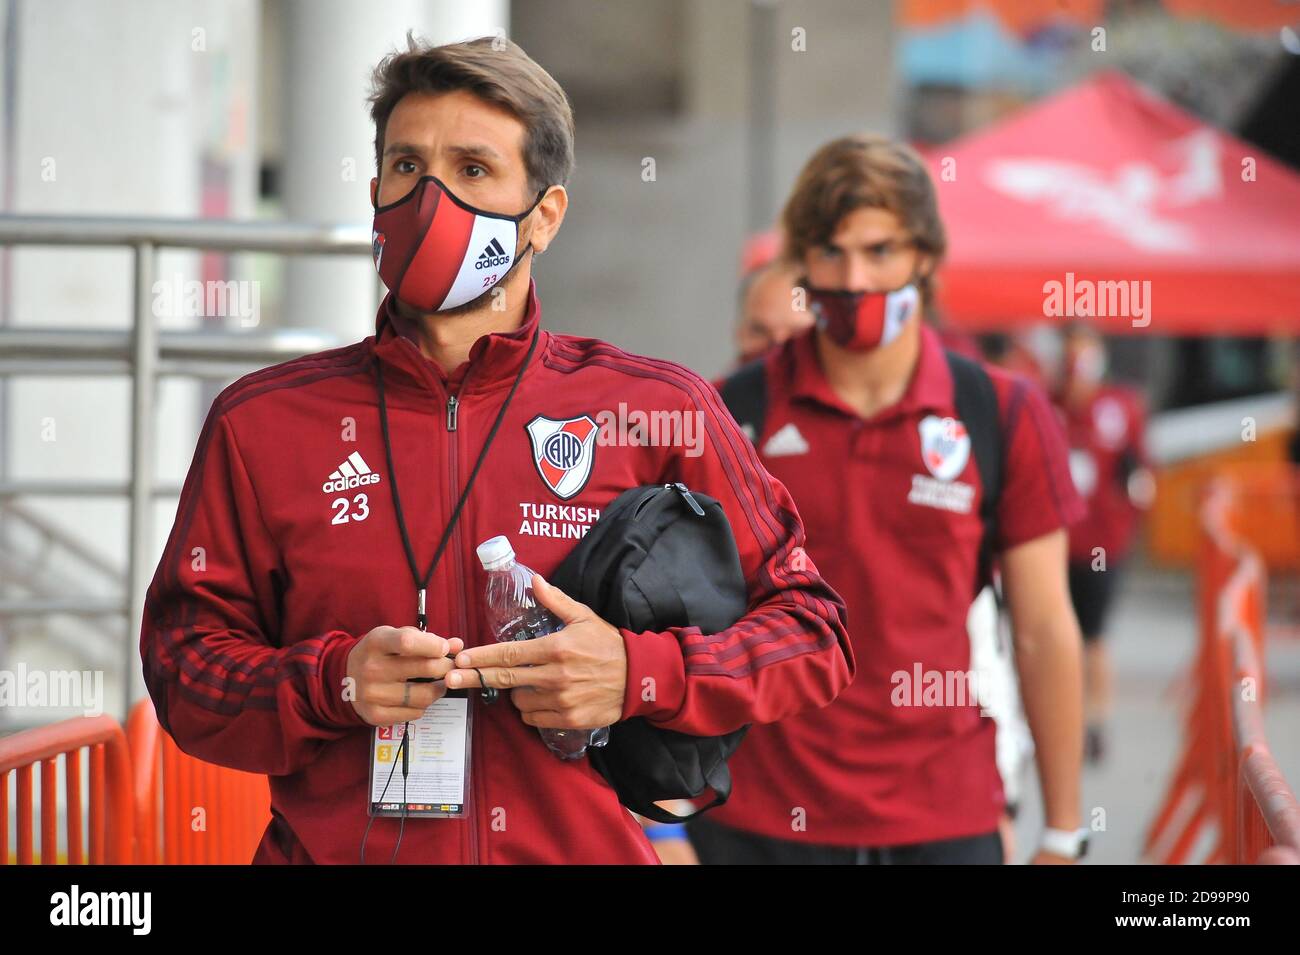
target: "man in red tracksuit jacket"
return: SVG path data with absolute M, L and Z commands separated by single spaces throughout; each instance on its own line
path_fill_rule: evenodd
M 573 165 L 571 112 L 559 85 L 514 44 L 486 39 L 434 48 L 415 44 L 379 64 L 372 99 L 379 177 L 373 181 L 376 263 L 389 289 L 371 338 L 249 374 L 221 392 L 209 413 L 147 601 L 140 642 L 146 683 L 162 725 L 185 751 L 208 761 L 270 776 L 273 817 L 254 861 L 351 863 L 391 858 L 414 863 L 654 863 L 656 856 L 641 828 L 586 758 L 561 762 L 539 739 L 538 727 L 593 729 L 639 715 L 672 730 L 705 736 L 782 718 L 831 701 L 853 676 L 842 602 L 803 552 L 803 527 L 786 489 L 768 475 L 708 383 L 673 362 L 634 356 L 596 340 L 544 331 L 530 260 L 554 239 L 566 207 L 565 183 Z M 732 525 L 751 592 L 747 616 L 717 635 L 686 628 L 636 634 L 619 630 L 540 581 L 537 598 L 566 624 L 562 631 L 524 643 L 494 644 L 482 603 L 485 579 L 474 546 L 495 535 L 508 535 L 522 562 L 548 575 L 620 491 L 640 484 L 678 481 L 720 499 Z M 463 818 L 403 819 L 367 813 L 373 729 L 416 720 L 450 687 L 470 690 L 472 757 Z M 426 628 L 416 628 L 418 572 L 426 569 L 485 445 L 489 450 L 425 591 Z M 669 442 L 611 425 L 604 412 L 647 413 L 680 425 Z M 479 695 L 481 684 L 513 692 L 489 707 Z

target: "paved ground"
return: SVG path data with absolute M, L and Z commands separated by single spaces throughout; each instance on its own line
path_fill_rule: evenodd
M 1131 576 L 1115 608 L 1110 639 L 1115 670 L 1115 688 L 1109 757 L 1102 765 L 1086 769 L 1082 791 L 1085 814 L 1099 809 L 1105 812 L 1105 831 L 1094 836 L 1088 853 L 1091 862 L 1123 864 L 1138 863 L 1146 831 L 1161 801 L 1181 749 L 1185 679 L 1196 647 L 1195 607 L 1191 581 L 1188 576 L 1139 572 Z M 1269 641 L 1267 667 L 1271 689 L 1265 705 L 1266 727 L 1270 746 L 1293 790 L 1300 786 L 1300 639 L 1276 637 Z M 1023 861 L 1031 854 L 1042 820 L 1035 782 L 1017 825 L 1017 861 Z M 1277 623 L 1293 622 L 1297 616 L 1295 596 L 1274 598 L 1270 613 Z

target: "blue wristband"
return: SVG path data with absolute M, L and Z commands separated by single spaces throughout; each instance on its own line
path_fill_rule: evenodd
M 660 824 L 656 823 L 645 827 L 646 836 L 653 842 L 671 839 L 686 839 L 685 825 L 681 823 L 669 824 Z

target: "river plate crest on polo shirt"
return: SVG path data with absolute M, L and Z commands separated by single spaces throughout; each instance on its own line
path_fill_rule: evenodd
M 525 426 L 531 442 L 533 461 L 542 480 L 559 499 L 566 500 L 580 492 L 590 477 L 598 428 L 592 418 L 586 415 L 568 419 L 554 419 L 539 414 Z
M 911 503 L 969 514 L 974 494 L 974 486 L 955 480 L 965 469 L 970 457 L 971 441 L 965 425 L 957 418 L 928 415 L 919 422 L 921 456 L 930 476 L 918 474 L 914 476 L 908 499 Z

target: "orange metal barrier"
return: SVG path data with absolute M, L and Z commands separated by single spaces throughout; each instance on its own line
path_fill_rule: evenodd
M 40 763 L 40 863 L 59 863 L 59 816 L 66 817 L 66 861 L 70 864 L 249 864 L 271 817 L 268 778 L 209 764 L 183 753 L 158 724 L 151 700 L 144 699 L 131 710 L 126 734 L 111 716 L 76 718 L 0 738 L 0 865 L 9 862 L 10 776 L 16 776 L 16 862 L 29 865 L 34 861 L 34 767 Z M 88 841 L 82 832 L 82 748 L 89 748 Z M 64 757 L 64 813 L 58 799 L 58 757 Z
M 138 834 L 137 861 L 146 864 L 249 864 L 271 818 L 269 784 L 266 776 L 255 775 L 203 762 L 181 751 L 158 724 L 151 699 L 143 699 L 132 708 L 126 730 L 133 762 L 135 830 Z
M 1277 464 L 1270 466 L 1260 465 L 1234 473 L 1232 481 L 1234 506 L 1227 517 L 1230 532 L 1260 556 L 1264 563 L 1270 599 L 1270 618 L 1267 629 L 1268 638 L 1300 637 L 1300 470 L 1289 464 Z
M 133 860 L 133 829 L 130 760 L 126 739 L 119 724 L 109 715 L 76 718 L 0 738 L 0 865 L 9 863 L 9 775 L 16 774 L 17 838 L 17 864 L 33 864 L 34 823 L 33 814 L 33 766 L 40 764 L 41 819 L 40 864 L 58 863 L 59 810 L 57 779 L 59 756 L 64 757 L 67 862 L 71 864 L 126 864 Z M 81 749 L 89 748 L 88 840 L 82 840 L 82 770 Z
M 1201 549 L 1200 508 L 1206 486 L 1223 476 L 1258 475 L 1260 471 L 1291 472 L 1286 462 L 1291 430 L 1279 428 L 1260 433 L 1254 441 L 1238 441 L 1234 446 L 1156 469 L 1158 488 L 1155 500 L 1145 520 L 1146 548 L 1151 560 L 1159 565 L 1192 568 L 1198 564 Z M 1281 566 L 1300 567 L 1300 539 L 1296 535 L 1293 521 L 1295 502 L 1292 496 L 1275 495 L 1258 501 L 1238 515 L 1266 533 L 1255 534 L 1250 527 L 1241 529 L 1260 552 L 1270 568 Z
M 1200 644 L 1192 675 L 1193 694 L 1188 713 L 1184 748 L 1163 804 L 1149 832 L 1144 851 L 1153 861 L 1171 864 L 1199 861 L 1214 863 L 1300 863 L 1300 806 L 1269 752 L 1262 727 L 1262 703 L 1265 690 L 1264 643 L 1266 576 L 1262 559 L 1239 535 L 1239 484 L 1234 480 L 1221 480 L 1209 486 L 1200 512 L 1203 538 L 1198 577 Z M 1212 834 L 1212 847 L 1202 860 L 1191 858 L 1200 838 Z

